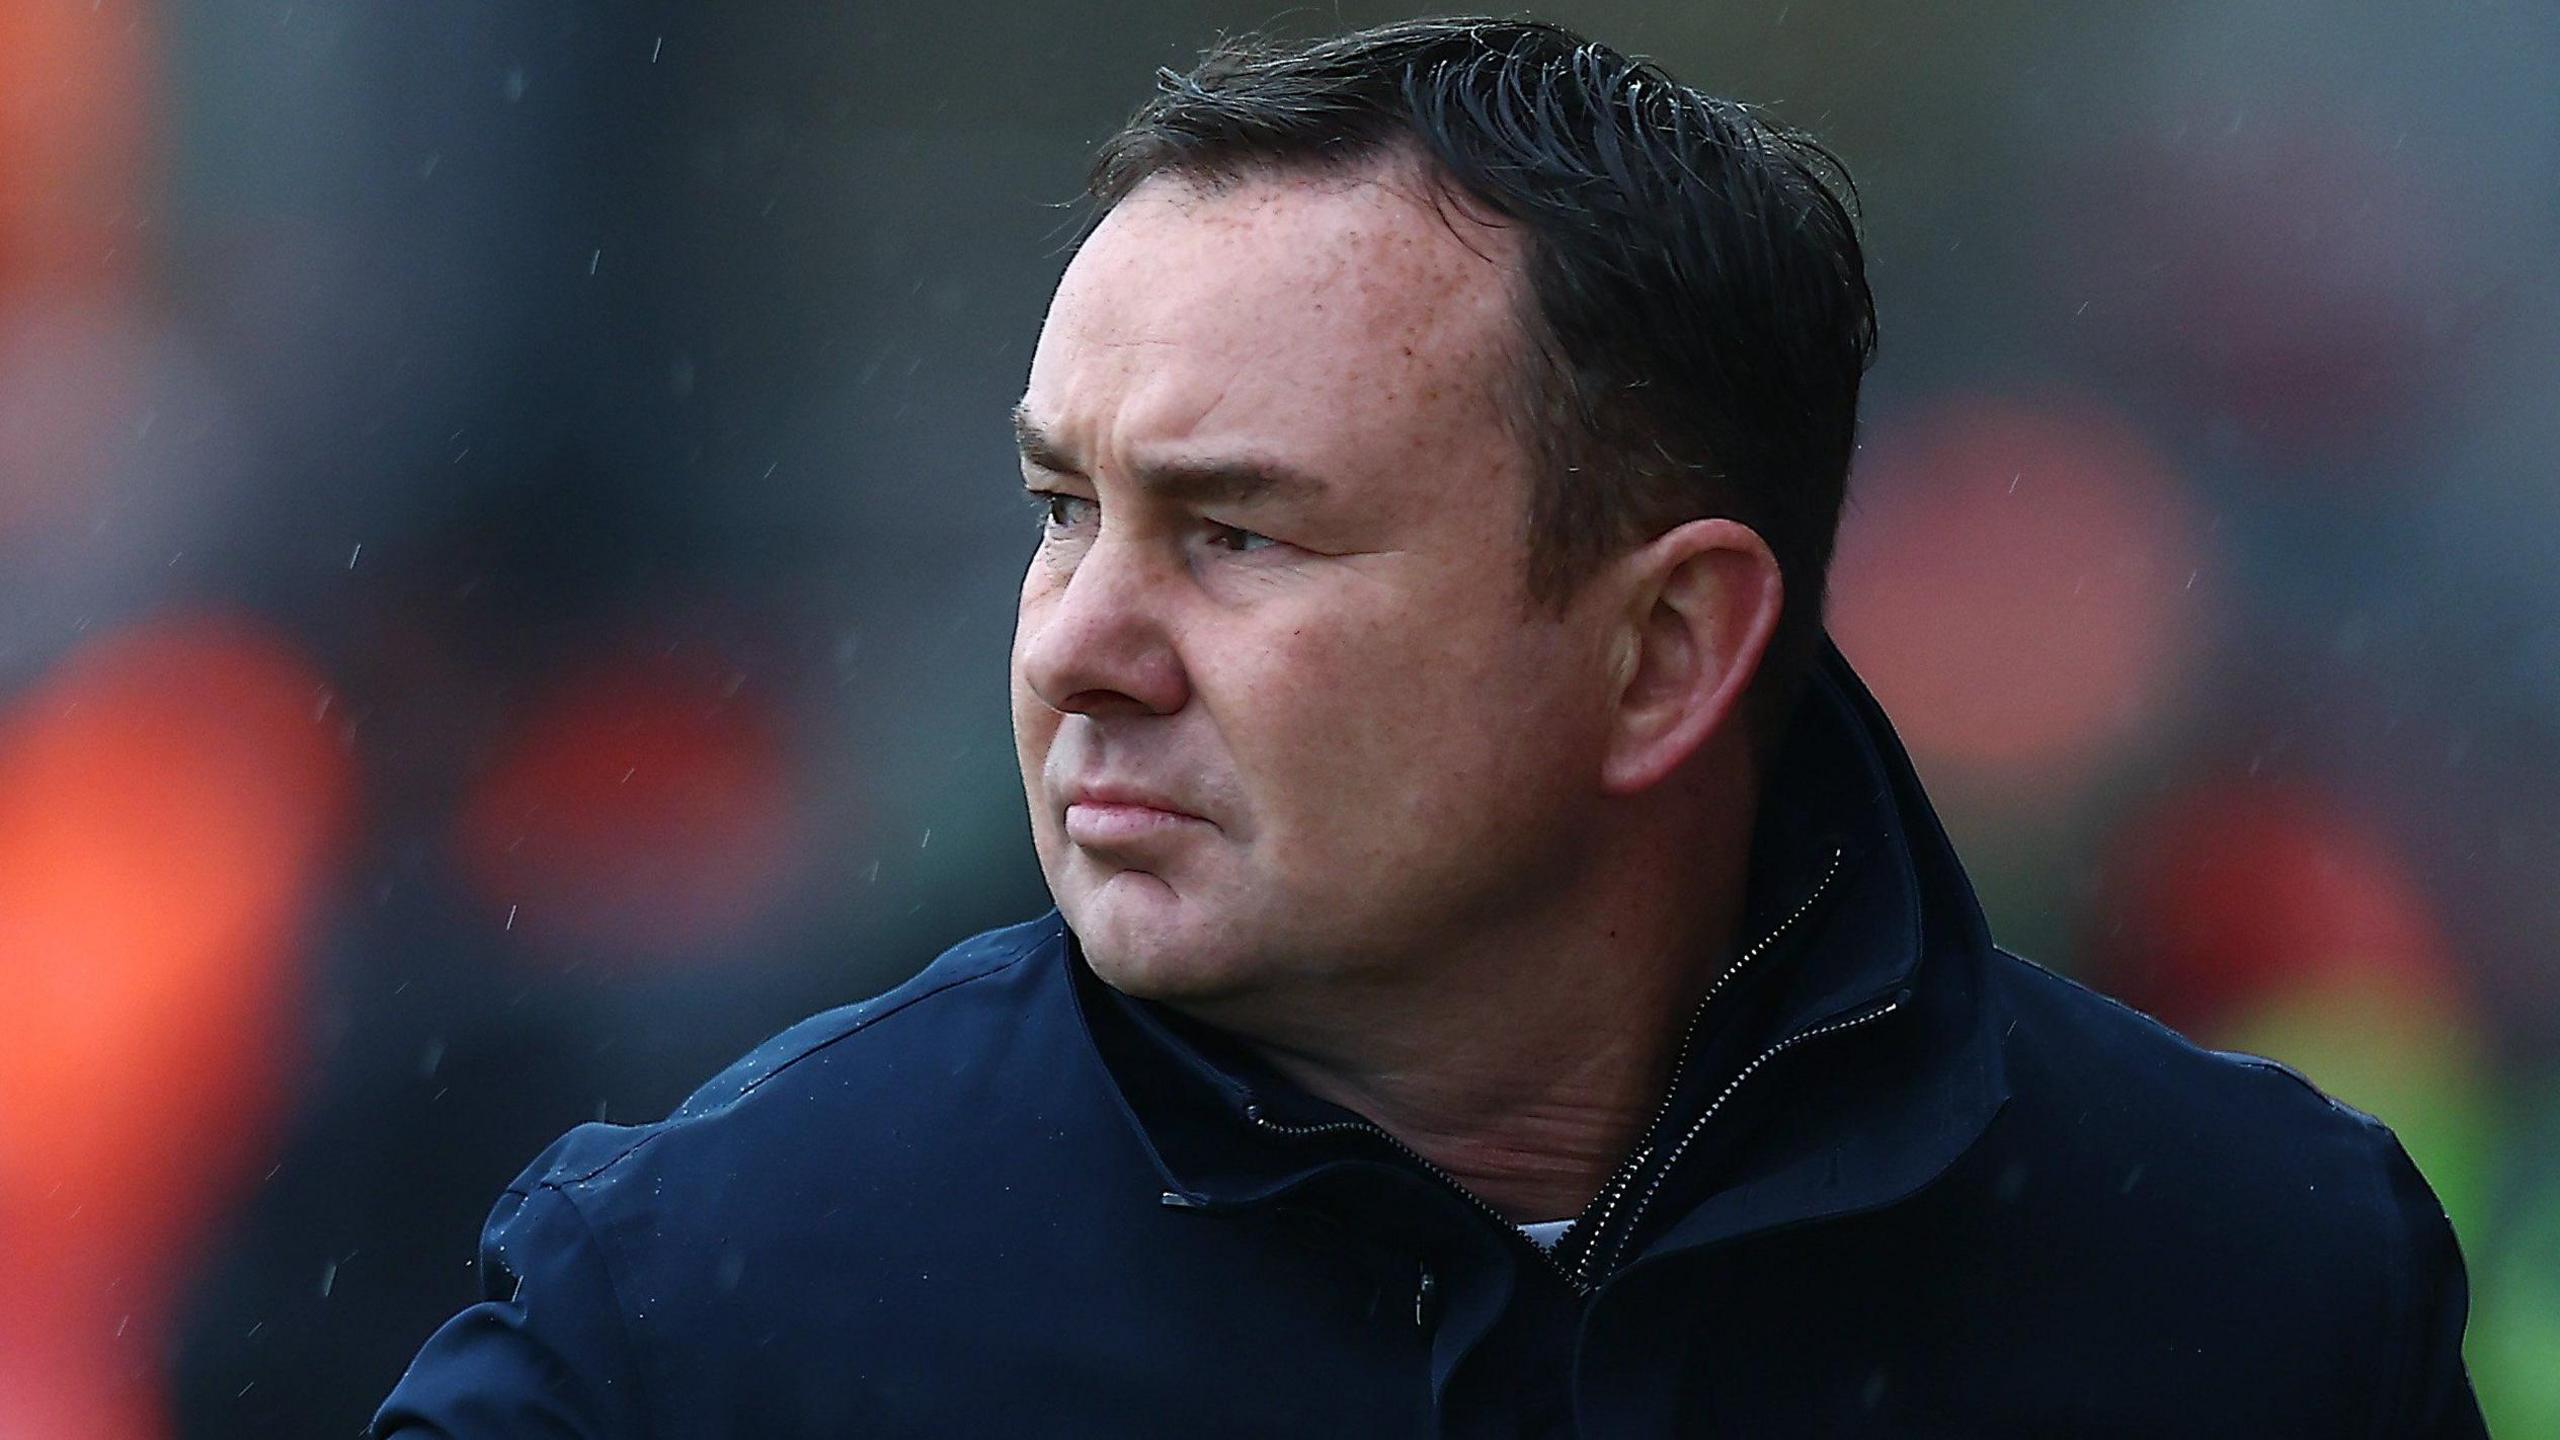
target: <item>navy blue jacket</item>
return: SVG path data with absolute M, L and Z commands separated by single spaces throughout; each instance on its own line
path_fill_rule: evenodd
M 2271 1062 L 2204 1051 L 2143 1016 L 1994 948 L 1969 885 L 1883 717 L 1835 654 L 1826 657 L 1763 804 L 1748 901 L 1754 945 L 1697 1015 L 1659 1126 L 1551 1256 L 1363 1119 L 1296 1090 L 1224 1037 L 1101 985 L 1056 914 L 966 941 L 889 994 L 813 1018 L 771 1040 L 653 1126 L 580 1125 L 501 1197 L 481 1244 L 485 1298 L 435 1333 L 375 1419 L 376 1435 L 663 1437 L 938 1436 L 2472 1436 L 2483 1432 L 2460 1357 L 2466 1291 L 2454 1234 L 2392 1134 Z

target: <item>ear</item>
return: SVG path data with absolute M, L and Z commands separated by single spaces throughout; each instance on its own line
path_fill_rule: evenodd
M 1616 693 L 1603 775 L 1605 793 L 1628 796 L 1658 786 L 1719 735 L 1738 733 L 1743 698 L 1761 665 L 1782 610 L 1783 586 L 1776 560 L 1757 532 L 1730 519 L 1703 519 L 1678 526 L 1625 557 L 1628 602 L 1616 622 L 1612 659 Z

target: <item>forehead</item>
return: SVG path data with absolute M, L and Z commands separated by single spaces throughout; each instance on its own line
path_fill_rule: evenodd
M 1409 472 L 1418 458 L 1467 465 L 1500 439 L 1496 393 L 1516 351 L 1517 239 L 1509 229 L 1481 221 L 1456 201 L 1435 204 L 1428 184 L 1400 166 L 1355 175 L 1257 176 L 1210 188 L 1159 176 L 1113 207 L 1066 270 L 1034 358 L 1026 408 L 1045 429 L 1107 458 L 1147 449 L 1260 449 L 1331 475 L 1371 478 Z

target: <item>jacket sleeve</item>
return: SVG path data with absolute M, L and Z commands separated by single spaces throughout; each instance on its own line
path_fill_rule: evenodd
M 571 1196 L 557 1186 L 527 1180 L 503 1194 L 484 1229 L 478 1260 L 484 1299 L 455 1316 L 434 1333 L 376 1414 L 369 1433 L 376 1440 L 477 1440 L 481 1437 L 575 1437 L 579 1440 L 620 1440 L 641 1435 L 636 1377 L 621 1309 L 605 1255 Z
M 2398 1403 L 2380 1415 L 2376 1435 L 2425 1440 L 2487 1440 L 2485 1424 L 2469 1380 L 2462 1353 L 2468 1298 L 2464 1264 L 2455 1236 L 2441 1204 L 2397 1140 L 2384 1133 L 2386 1179 L 2397 1235 L 2396 1294 L 2400 1313 L 2390 1318 L 2400 1343 L 2383 1364 L 2396 1368 Z

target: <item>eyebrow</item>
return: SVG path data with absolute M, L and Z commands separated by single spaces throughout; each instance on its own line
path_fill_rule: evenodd
M 1211 460 L 1171 460 L 1139 465 L 1130 477 L 1139 487 L 1161 497 L 1186 502 L 1235 504 L 1257 499 L 1319 499 L 1329 489 L 1324 481 L 1308 473 L 1274 461 L 1250 456 Z M 1010 417 L 1022 462 L 1034 468 L 1062 475 L 1085 476 L 1082 462 L 1040 427 L 1024 405 L 1016 404 Z

